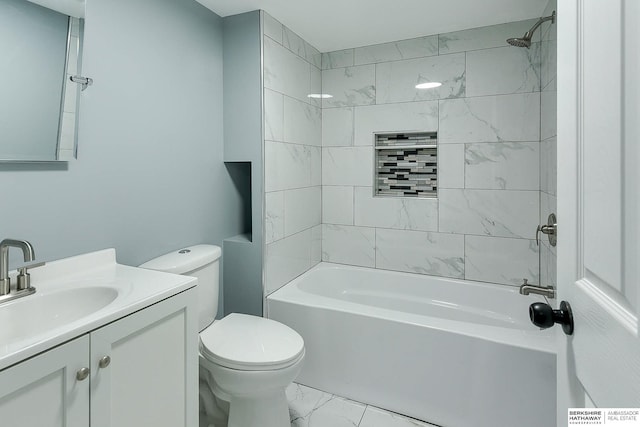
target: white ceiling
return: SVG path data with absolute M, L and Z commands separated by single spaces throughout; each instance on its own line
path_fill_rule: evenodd
M 264 10 L 322 52 L 337 50 L 471 28 L 532 18 L 541 16 L 548 0 L 196 0 L 222 17 L 259 9 Z
M 29 1 L 59 12 L 67 15 L 82 18 L 84 17 L 85 4 L 85 0 L 29 0 Z

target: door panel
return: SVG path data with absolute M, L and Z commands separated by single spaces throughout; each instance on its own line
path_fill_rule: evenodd
M 140 426 L 169 427 L 190 427 L 196 425 L 198 413 L 197 328 L 194 309 L 187 310 L 187 302 L 191 308 L 195 308 L 195 290 L 192 289 L 115 322 L 91 333 L 91 354 L 92 374 L 91 427 L 136 427 Z M 100 367 L 100 360 L 107 355 L 110 359 L 108 366 Z
M 584 48 L 582 52 L 582 150 L 583 181 L 582 186 L 584 255 L 583 266 L 591 275 L 601 278 L 601 282 L 617 290 L 621 290 L 621 159 L 622 147 L 620 110 L 621 78 L 621 36 L 619 25 L 621 19 L 621 2 L 617 0 L 603 2 L 583 1 L 582 42 Z M 618 25 L 602 25 L 607 22 Z
M 623 236 L 624 262 L 623 293 L 636 312 L 640 309 L 639 284 L 640 276 L 639 272 L 640 256 L 639 244 L 640 238 L 640 199 L 637 194 L 640 190 L 640 174 L 638 170 L 640 163 L 640 84 L 633 81 L 640 78 L 640 57 L 638 53 L 640 37 L 640 2 L 627 0 L 624 4 L 623 17 L 624 38 L 622 42 L 624 55 L 623 71 L 624 87 L 624 99 L 622 104 L 624 121 L 622 127 L 626 142 L 623 153 L 626 184 L 623 189 L 624 193 L 623 226 L 625 231 Z
M 640 407 L 640 340 L 638 336 L 638 264 L 640 260 L 638 249 L 639 196 L 638 153 L 639 102 L 637 28 L 640 23 L 640 9 L 637 0 L 575 0 L 559 3 L 559 138 L 559 218 L 565 218 L 566 233 L 559 232 L 559 295 L 571 303 L 575 320 L 574 336 L 560 338 L 558 390 L 560 400 L 572 406 L 581 401 L 575 395 L 578 391 L 571 378 L 577 378 L 591 401 L 600 407 Z M 560 407 L 558 414 L 559 425 L 566 425 L 566 407 Z
M 39 355 L 0 372 L 0 424 L 4 427 L 85 427 L 89 425 L 89 378 L 82 381 L 76 380 L 76 374 L 79 369 L 86 367 L 89 356 L 89 338 L 84 336 Z

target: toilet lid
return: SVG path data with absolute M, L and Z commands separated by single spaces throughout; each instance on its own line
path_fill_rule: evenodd
M 304 351 L 304 341 L 298 333 L 284 324 L 265 318 L 236 313 L 232 313 L 221 320 L 215 322 L 200 333 L 200 351 L 202 355 L 211 361 L 225 367 L 242 370 L 271 370 L 280 369 L 291 365 L 299 359 Z

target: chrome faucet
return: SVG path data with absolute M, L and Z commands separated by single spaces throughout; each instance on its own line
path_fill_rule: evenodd
M 35 260 L 35 253 L 32 245 L 28 242 L 23 240 L 9 239 L 5 239 L 0 242 L 0 296 L 7 295 L 10 293 L 10 279 L 8 275 L 9 251 L 9 247 L 15 247 L 20 248 L 23 252 L 24 261 L 29 262 Z
M 528 284 L 528 279 L 523 279 L 523 284 L 520 286 L 519 291 L 521 295 L 538 294 L 550 298 L 555 298 L 555 291 L 553 287 L 548 287 L 532 285 Z

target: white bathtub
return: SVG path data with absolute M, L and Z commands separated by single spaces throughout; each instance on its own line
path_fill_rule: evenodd
M 292 327 L 304 337 L 306 349 L 305 363 L 296 382 L 446 427 L 555 427 L 556 405 L 556 360 L 553 330 L 540 331 L 528 321 L 528 304 L 544 298 L 523 296 L 513 287 L 325 263 L 321 263 L 272 294 L 267 299 L 268 316 Z

